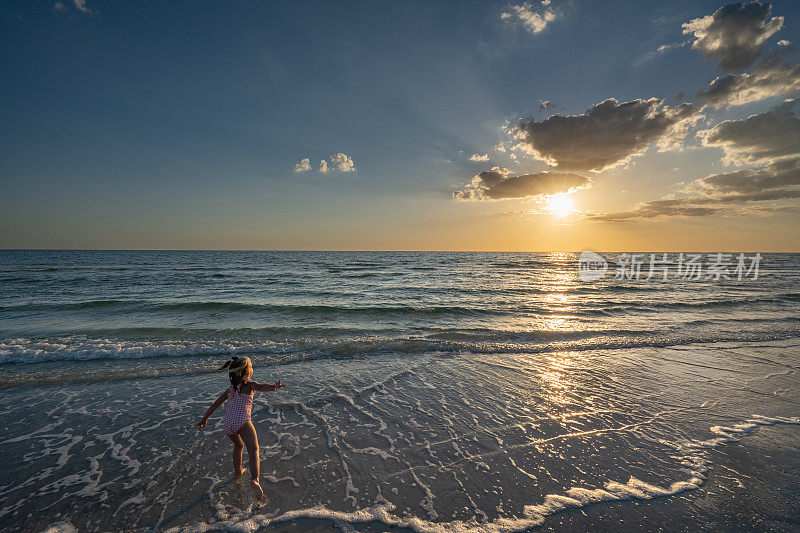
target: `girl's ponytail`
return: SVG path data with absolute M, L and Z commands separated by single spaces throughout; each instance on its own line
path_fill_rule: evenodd
M 231 385 L 238 391 L 241 383 L 252 374 L 252 363 L 248 357 L 232 357 L 231 359 L 225 362 L 219 370 L 223 370 L 228 369 Z

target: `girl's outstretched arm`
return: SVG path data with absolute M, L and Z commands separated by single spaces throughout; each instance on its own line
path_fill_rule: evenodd
M 207 411 L 200 422 L 196 425 L 200 429 L 205 428 L 208 419 L 215 411 L 219 407 L 225 402 L 230 391 L 226 389 L 220 396 L 211 406 Z
M 250 385 L 250 390 L 255 391 L 274 391 L 286 386 L 282 383 L 280 379 L 273 384 L 262 384 L 254 381 L 250 381 L 247 385 Z

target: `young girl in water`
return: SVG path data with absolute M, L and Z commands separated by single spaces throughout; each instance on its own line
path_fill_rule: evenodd
M 249 380 L 253 373 L 251 360 L 247 357 L 233 357 L 222 366 L 220 370 L 228 369 L 231 387 L 222 393 L 205 414 L 197 426 L 200 430 L 205 427 L 208 419 L 221 404 L 228 401 L 223 419 L 223 428 L 234 444 L 233 455 L 233 461 L 236 479 L 240 479 L 244 472 L 241 465 L 243 447 L 247 446 L 251 479 L 250 483 L 260 501 L 263 497 L 263 491 L 259 484 L 260 466 L 258 439 L 256 431 L 251 421 L 252 404 L 255 391 L 274 391 L 285 386 L 279 380 L 273 384 L 263 384 Z

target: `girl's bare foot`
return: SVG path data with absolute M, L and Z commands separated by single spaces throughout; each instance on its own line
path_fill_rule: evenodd
M 235 473 L 235 480 L 239 480 L 247 470 L 248 469 L 244 468 L 242 470 L 237 473 Z
M 263 498 L 263 491 L 258 481 L 259 480 L 253 479 L 249 482 L 254 491 L 258 500 L 262 500 Z

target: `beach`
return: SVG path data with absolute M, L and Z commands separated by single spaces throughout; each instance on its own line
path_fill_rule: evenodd
M 596 282 L 582 282 L 577 275 L 577 254 L 400 252 L 110 252 L 0 251 L 0 465 L 0 524 L 9 531 L 303 531 L 382 531 L 390 528 L 423 531 L 621 530 L 797 530 L 800 524 L 798 477 L 800 473 L 800 292 L 800 254 L 764 254 L 758 279 L 614 279 L 613 273 Z M 257 503 L 248 485 L 233 479 L 230 442 L 221 429 L 222 407 L 201 432 L 194 427 L 207 407 L 227 386 L 227 373 L 215 371 L 232 354 L 250 356 L 259 382 L 283 381 L 287 388 L 254 396 L 253 421 L 259 435 L 264 502 Z

